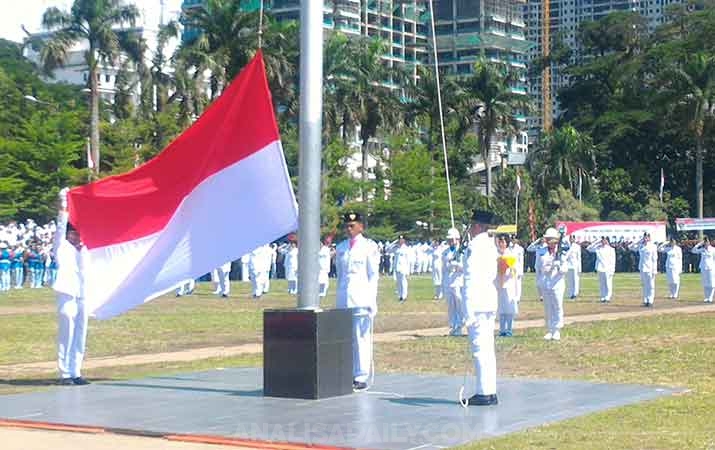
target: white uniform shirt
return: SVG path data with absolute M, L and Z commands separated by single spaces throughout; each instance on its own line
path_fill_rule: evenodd
M 657 247 L 654 243 L 649 241 L 646 245 L 639 244 L 634 247 L 639 252 L 639 271 L 643 273 L 657 273 Z
M 596 254 L 596 259 L 595 270 L 598 272 L 603 272 L 613 274 L 615 273 L 615 268 L 616 258 L 615 249 L 609 245 L 601 245 L 600 240 L 588 246 L 587 250 Z
M 377 314 L 377 292 L 379 273 L 379 252 L 375 242 L 360 235 L 356 236 L 352 249 L 348 238 L 336 246 L 336 267 L 337 271 L 336 308 L 350 308 L 361 307 L 370 309 L 372 315 Z
M 468 322 L 473 321 L 473 313 L 490 312 L 496 312 L 498 307 L 498 298 L 497 287 L 498 279 L 497 264 L 498 252 L 493 238 L 486 233 L 481 233 L 471 240 L 465 252 L 463 264 L 464 276 L 464 299 Z
M 414 253 L 412 249 L 406 245 L 400 245 L 395 252 L 395 272 L 402 274 L 410 274 L 412 271 L 412 263 L 414 259 Z
M 523 276 L 524 272 L 524 249 L 520 244 L 512 243 L 510 247 L 511 253 L 517 257 L 516 266 L 516 274 L 518 277 Z
M 540 286 L 546 289 L 553 289 L 564 283 L 564 275 L 568 269 L 567 264 L 562 261 L 557 260 L 556 255 L 556 250 L 552 255 L 547 246 L 543 246 L 536 251 L 536 266 L 539 268 L 538 272 L 540 277 Z
M 715 270 L 715 247 L 709 245 L 708 247 L 702 246 L 697 247 L 692 249 L 691 252 L 696 254 L 700 254 L 700 262 L 699 267 L 701 271 L 711 271 Z
M 668 244 L 660 247 L 659 250 L 665 253 L 667 257 L 666 262 L 666 270 L 671 273 L 682 273 L 682 249 L 677 245 L 672 245 Z
M 464 284 L 463 263 L 463 259 L 458 247 L 453 248 L 447 247 L 442 254 L 443 280 L 443 286 L 450 288 L 462 288 Z
M 329 274 L 331 266 L 331 258 L 330 249 L 328 246 L 322 245 L 320 249 L 318 254 L 319 274 L 318 279 L 320 283 L 326 283 L 329 279 Z
M 284 258 L 285 278 L 288 280 L 293 281 L 297 280 L 298 276 L 298 248 L 290 245 L 284 254 Z
M 567 268 L 573 270 L 577 273 L 581 272 L 582 265 L 581 258 L 581 246 L 575 242 L 571 244 L 571 245 L 566 255 L 566 260 Z

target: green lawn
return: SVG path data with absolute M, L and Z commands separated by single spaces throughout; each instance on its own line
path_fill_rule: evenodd
M 287 295 L 285 280 L 272 282 L 272 292 L 259 302 L 251 298 L 248 283 L 233 283 L 231 299 L 225 300 L 212 296 L 210 283 L 201 283 L 193 296 L 178 298 L 171 296 L 162 297 L 119 317 L 106 321 L 90 321 L 87 357 L 158 352 L 219 345 L 233 345 L 259 341 L 261 334 L 262 308 L 293 307 L 296 299 Z M 52 292 L 48 289 L 24 290 L 0 294 L 0 365 L 6 364 L 53 360 L 55 356 L 56 319 Z M 394 281 L 390 278 L 383 278 L 380 283 L 379 304 L 380 310 L 376 324 L 377 332 L 446 326 L 446 304 L 431 300 L 433 295 L 430 277 L 422 276 L 411 279 L 409 300 L 402 305 L 396 301 Z M 575 302 L 566 302 L 566 314 L 571 315 L 640 309 L 639 279 L 637 274 L 618 274 L 615 283 L 615 299 L 610 305 L 598 304 L 598 288 L 594 273 L 583 276 L 582 296 Z M 536 298 L 533 275 L 526 275 L 520 319 L 543 317 L 542 305 Z M 676 304 L 699 304 L 701 296 L 699 276 L 686 274 L 683 278 L 682 299 Z M 675 302 L 659 298 L 665 294 L 665 277 L 659 274 L 656 307 L 671 307 Z M 330 296 L 323 306 L 330 307 L 335 298 Z
M 700 314 L 677 314 L 577 324 L 565 327 L 560 343 L 542 341 L 542 329 L 519 330 L 517 337 L 497 339 L 499 376 L 574 379 L 602 382 L 650 384 L 687 388 L 686 393 L 610 410 L 532 429 L 500 438 L 477 442 L 463 448 L 475 449 L 715 449 L 715 305 L 712 312 Z M 200 295 L 183 299 L 163 298 L 114 320 L 91 323 L 90 352 L 95 355 L 98 348 L 110 355 L 117 351 L 131 353 L 183 347 L 190 345 L 212 345 L 257 339 L 260 328 L 260 308 L 293 305 L 286 294 L 274 294 L 259 305 L 248 299 L 247 287 L 236 284 L 237 296 L 228 302 L 212 298 L 207 292 L 209 286 L 202 286 Z M 464 338 L 439 337 L 376 345 L 377 372 L 414 372 L 462 375 L 469 362 Z M 6 361 L 52 360 L 54 333 L 54 316 L 45 312 L 0 315 L 2 359 Z M 443 325 L 445 304 L 432 301 L 429 279 L 419 278 L 414 281 L 411 298 L 404 306 L 394 302 L 394 284 L 389 279 L 382 283 L 378 325 L 384 328 L 403 328 L 409 325 Z M 157 363 L 138 366 L 105 368 L 84 371 L 93 380 L 133 378 L 223 367 L 261 366 L 261 354 L 201 360 L 188 363 Z M 614 304 L 599 305 L 593 274 L 584 279 L 585 296 L 576 302 L 567 302 L 567 314 L 582 314 L 597 311 L 636 310 L 640 301 L 637 274 L 617 275 Z M 55 382 L 52 374 L 11 380 L 0 380 L 0 394 L 34 390 Z M 24 298 L 14 293 L 0 309 L 46 307 L 53 302 L 49 292 L 42 292 L 33 300 L 23 291 Z M 534 298 L 533 278 L 527 281 L 522 317 L 539 317 L 542 305 Z M 701 304 L 699 277 L 690 274 L 684 278 L 683 295 L 691 301 L 677 303 Z M 659 278 L 656 308 L 670 307 L 673 302 L 662 299 L 664 279 Z M 276 283 L 274 291 L 283 290 L 284 284 Z

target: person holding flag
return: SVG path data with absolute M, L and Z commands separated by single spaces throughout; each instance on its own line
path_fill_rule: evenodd
M 60 210 L 58 218 L 53 252 L 58 262 L 58 268 L 57 277 L 52 287 L 57 294 L 58 330 L 57 344 L 58 358 L 58 367 L 60 374 L 59 385 L 86 385 L 90 383 L 81 376 L 81 372 L 86 345 L 88 318 L 88 312 L 85 303 L 85 297 L 86 267 L 88 259 L 88 252 L 82 241 L 78 232 L 68 223 L 67 200 L 68 188 L 60 190 Z

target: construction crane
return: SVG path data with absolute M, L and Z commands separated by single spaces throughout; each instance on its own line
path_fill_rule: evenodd
M 553 125 L 552 108 L 551 81 L 550 44 L 550 21 L 551 17 L 550 10 L 550 4 L 551 0 L 542 0 L 542 14 L 541 21 L 542 25 L 541 36 L 541 47 L 544 64 L 542 71 L 542 127 L 544 131 L 550 131 Z

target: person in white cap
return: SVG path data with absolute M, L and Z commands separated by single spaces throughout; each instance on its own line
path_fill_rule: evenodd
M 669 287 L 669 299 L 677 299 L 679 295 L 680 281 L 680 275 L 682 272 L 683 263 L 682 256 L 682 249 L 678 246 L 677 241 L 674 237 L 671 237 L 670 241 L 662 244 L 658 247 L 658 251 L 664 253 L 667 258 L 665 263 L 667 279 Z
M 713 296 L 715 292 L 715 247 L 712 246 L 708 237 L 706 236 L 703 241 L 691 249 L 691 253 L 700 255 L 700 259 L 699 268 L 701 272 L 701 279 L 704 292 L 704 303 L 713 303 Z
M 460 247 L 460 232 L 455 228 L 450 228 L 447 233 L 447 248 L 443 251 L 441 266 L 443 271 L 442 278 L 444 294 L 446 298 L 448 313 L 448 320 L 450 328 L 450 335 L 455 336 L 461 335 L 465 319 L 463 304 L 463 297 L 462 292 L 464 284 L 464 280 L 462 256 L 462 250 Z
M 610 244 L 608 237 L 602 236 L 600 241 L 595 241 L 587 247 L 587 251 L 596 254 L 596 258 L 595 269 L 599 276 L 600 296 L 600 300 L 603 304 L 611 301 L 613 290 L 613 276 L 615 272 L 616 257 L 615 250 Z
M 656 245 L 651 241 L 650 234 L 645 232 L 641 240 L 630 245 L 629 250 L 639 253 L 639 269 L 641 281 L 643 298 L 643 306 L 652 308 L 655 295 L 655 279 L 657 272 L 657 256 L 658 250 Z
M 536 251 L 536 264 L 539 268 L 541 279 L 542 292 L 544 296 L 544 310 L 547 332 L 543 339 L 557 341 L 561 339 L 560 329 L 562 329 L 564 320 L 563 299 L 565 291 L 565 275 L 568 269 L 566 263 L 562 259 L 565 247 L 560 234 L 555 228 L 548 228 L 542 239 L 544 246 Z

